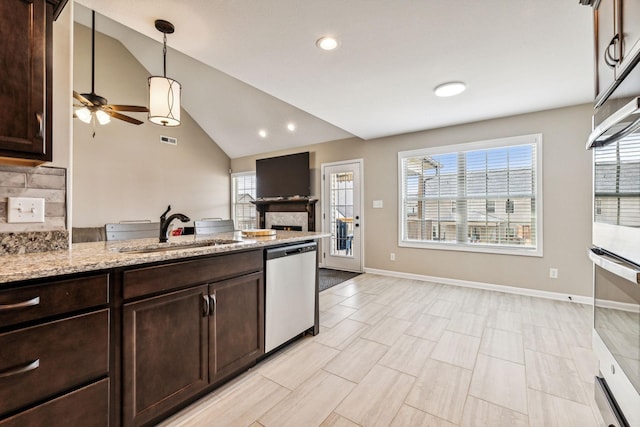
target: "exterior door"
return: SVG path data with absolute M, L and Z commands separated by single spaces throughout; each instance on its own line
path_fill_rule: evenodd
M 323 267 L 335 269 L 358 272 L 363 272 L 362 215 L 361 211 L 362 197 L 362 188 L 361 181 L 363 161 L 361 159 L 341 162 L 322 164 L 322 171 L 323 182 L 322 191 L 323 231 L 332 233 L 330 237 L 324 239 L 322 247 L 323 257 L 321 262 Z

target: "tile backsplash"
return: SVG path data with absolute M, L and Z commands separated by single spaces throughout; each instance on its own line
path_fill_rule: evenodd
M 28 167 L 0 165 L 0 233 L 17 233 L 51 231 L 66 231 L 66 169 L 50 167 Z M 45 199 L 45 223 L 7 223 L 7 205 L 9 197 L 32 197 Z

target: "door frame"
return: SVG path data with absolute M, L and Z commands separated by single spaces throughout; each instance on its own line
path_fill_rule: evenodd
M 321 209 L 321 229 L 323 233 L 331 233 L 331 230 L 325 230 L 325 224 L 327 203 L 325 191 L 325 169 L 328 167 L 350 164 L 356 164 L 359 172 L 359 179 L 360 195 L 354 194 L 354 198 L 359 197 L 360 205 L 360 241 L 359 248 L 360 266 L 358 272 L 364 272 L 365 258 L 365 224 L 366 224 L 364 212 L 364 160 L 360 158 L 358 159 L 346 160 L 334 162 L 321 163 L 321 172 L 320 176 L 321 186 L 321 197 L 320 201 Z M 322 239 L 322 254 L 319 265 L 321 267 L 325 267 L 325 258 L 326 248 L 331 246 L 330 237 L 326 237 Z

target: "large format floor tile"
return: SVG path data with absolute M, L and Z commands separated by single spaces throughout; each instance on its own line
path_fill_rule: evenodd
M 221 426 L 266 427 L 274 426 L 331 427 L 393 426 L 398 427 L 431 426 L 435 427 L 472 426 L 520 427 L 529 426 L 597 426 L 599 421 L 591 393 L 597 362 L 590 348 L 591 309 L 580 304 L 368 274 L 363 274 L 320 294 L 320 335 L 306 336 L 262 360 L 258 365 L 162 423 L 162 427 Z

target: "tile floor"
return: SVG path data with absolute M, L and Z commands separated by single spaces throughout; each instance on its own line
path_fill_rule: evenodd
M 593 378 L 598 364 L 591 350 L 591 306 L 368 274 L 364 274 L 320 293 L 321 333 L 314 337 L 305 337 L 266 359 L 252 369 L 164 422 L 162 426 L 249 426 L 253 427 L 372 426 L 595 426 L 600 420 L 592 398 Z

